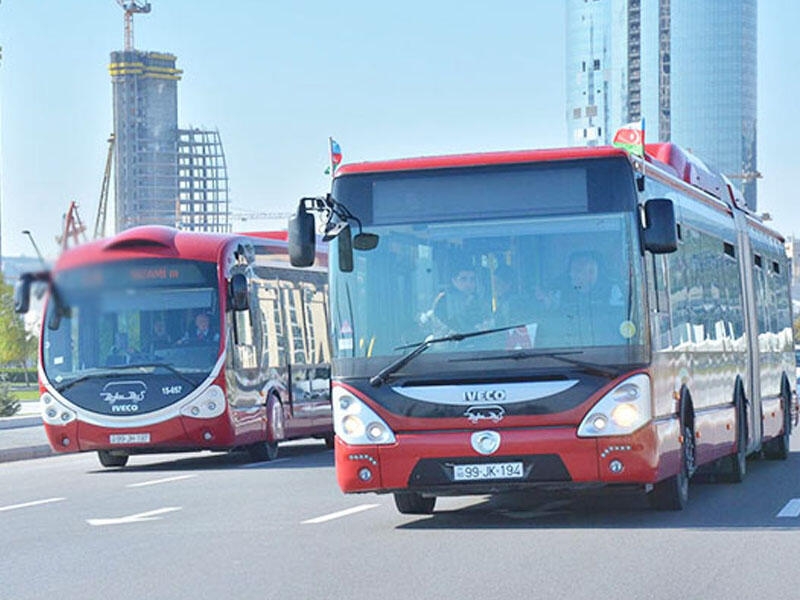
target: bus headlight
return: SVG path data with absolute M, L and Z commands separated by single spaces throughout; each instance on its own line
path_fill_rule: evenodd
M 41 396 L 42 414 L 42 420 L 49 425 L 66 425 L 77 418 L 76 412 L 68 408 L 55 399 L 50 393 L 46 392 Z
M 603 436 L 626 435 L 635 431 L 651 420 L 651 413 L 650 378 L 644 374 L 637 374 L 618 385 L 598 401 L 583 420 L 578 428 L 578 437 L 598 437 Z
M 212 385 L 201 393 L 193 400 L 182 406 L 180 411 L 182 415 L 197 418 L 214 418 L 219 416 L 224 413 L 226 406 L 225 395 L 221 388 L 216 385 Z
M 385 422 L 370 408 L 360 400 L 342 388 L 334 387 L 333 392 L 333 409 L 334 429 L 337 436 L 349 445 L 363 445 L 388 444 L 396 442 L 394 434 Z

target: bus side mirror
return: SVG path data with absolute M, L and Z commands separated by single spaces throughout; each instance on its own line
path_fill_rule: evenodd
M 237 273 L 232 275 L 229 285 L 231 304 L 231 308 L 235 311 L 248 310 L 248 294 L 246 277 L 242 273 Z
M 336 237 L 338 244 L 338 263 L 340 271 L 345 272 L 352 272 L 354 267 L 353 258 L 353 246 L 351 230 L 349 225 L 345 225 L 341 230 Z
M 647 201 L 644 206 L 645 218 L 645 226 L 643 230 L 643 237 L 645 249 L 655 254 L 663 254 L 675 252 L 678 246 L 677 230 L 674 206 L 672 200 L 665 198 L 655 198 Z
M 288 224 L 288 250 L 292 266 L 299 267 L 308 267 L 313 265 L 315 257 L 316 251 L 315 245 L 316 241 L 314 216 L 306 210 L 304 202 L 300 201 L 296 214 L 290 217 Z
M 15 284 L 14 293 L 14 311 L 19 314 L 24 314 L 28 312 L 30 304 L 30 297 L 31 283 L 33 278 L 30 273 L 23 273 Z

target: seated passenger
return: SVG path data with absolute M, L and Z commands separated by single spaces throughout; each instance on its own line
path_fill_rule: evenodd
M 170 347 L 172 344 L 172 340 L 166 329 L 166 325 L 163 319 L 158 319 L 153 322 L 153 330 L 150 345 L 152 351 Z
M 491 326 L 491 316 L 490 304 L 477 293 L 477 277 L 475 268 L 467 264 L 455 267 L 450 282 L 446 289 L 438 294 L 433 303 L 432 314 L 436 330 L 435 335 L 445 335 L 451 333 L 466 333 L 483 329 Z
M 194 323 L 194 328 L 187 332 L 178 343 L 183 344 L 213 343 L 219 341 L 219 334 L 211 331 L 211 321 L 210 316 L 206 313 L 201 312 L 196 315 Z

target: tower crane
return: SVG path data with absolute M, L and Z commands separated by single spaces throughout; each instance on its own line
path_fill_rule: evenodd
M 125 25 L 124 50 L 129 51 L 134 50 L 133 37 L 133 14 L 139 13 L 143 14 L 151 12 L 151 6 L 149 2 L 142 2 L 138 0 L 116 0 L 118 5 L 125 11 L 124 21 Z
M 61 236 L 56 237 L 56 241 L 60 244 L 62 252 L 70 247 L 70 239 L 74 246 L 86 241 L 85 227 L 78 213 L 78 206 L 75 201 L 71 201 L 67 212 L 64 216 L 63 228 Z
M 94 229 L 93 239 L 98 239 L 105 236 L 107 206 L 108 194 L 113 157 L 113 153 L 115 137 L 113 132 L 108 139 L 108 150 L 103 179 L 101 185 L 101 189 Z

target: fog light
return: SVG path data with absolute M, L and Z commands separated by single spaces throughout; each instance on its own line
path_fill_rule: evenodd
M 378 440 L 384 435 L 385 429 L 380 423 L 370 423 L 367 430 L 367 435 L 370 440 Z
M 623 464 L 620 460 L 614 459 L 609 464 L 609 470 L 613 473 L 617 474 L 622 472 L 625 469 Z
M 67 437 L 63 437 L 61 441 L 61 442 L 64 447 L 68 447 L 70 444 L 71 443 L 69 438 Z
M 592 418 L 592 426 L 598 431 L 604 430 L 607 425 L 607 418 L 603 415 L 597 415 Z
M 213 434 L 209 431 L 205 430 L 207 431 L 204 431 L 203 436 L 204 440 L 208 441 L 212 439 L 213 438 Z
M 365 468 L 361 468 L 358 472 L 358 476 L 361 481 L 367 482 L 371 480 L 372 478 L 372 474 L 369 468 L 363 467 Z

